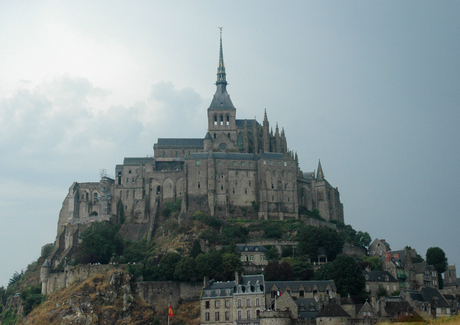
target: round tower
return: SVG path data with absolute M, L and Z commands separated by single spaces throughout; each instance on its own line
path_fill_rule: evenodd
M 41 267 L 40 276 L 40 280 L 42 283 L 42 288 L 41 293 L 44 295 L 48 294 L 47 293 L 47 286 L 49 278 L 51 271 L 51 266 L 48 260 L 45 260 L 45 261 Z

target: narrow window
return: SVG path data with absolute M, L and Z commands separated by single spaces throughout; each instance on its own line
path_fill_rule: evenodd
M 244 161 L 241 161 L 241 167 L 244 167 L 245 165 Z
M 230 301 L 229 300 L 225 300 L 225 306 L 226 308 L 230 308 Z
M 208 309 L 210 308 L 210 303 L 211 302 L 207 301 L 205 303 L 205 308 Z
M 225 320 L 228 321 L 230 320 L 230 313 L 231 312 L 227 311 L 225 313 Z
M 201 161 L 200 160 L 196 160 L 196 166 L 200 166 L 201 165 Z
M 198 184 L 198 188 L 202 187 L 201 186 L 199 181 Z
M 229 123 L 229 115 L 227 115 L 226 118 L 226 124 L 228 127 Z
M 205 320 L 208 321 L 210 320 L 210 313 L 208 312 L 206 312 L 205 316 Z
M 250 319 L 251 317 L 251 310 L 247 310 L 247 319 Z
M 219 312 L 215 312 L 215 320 L 218 321 L 219 321 L 219 317 L 220 318 Z
M 217 165 L 220 166 L 221 166 L 221 161 L 219 161 L 221 160 L 217 161 Z
M 237 304 L 237 305 L 240 309 L 242 306 L 242 300 L 240 299 L 238 299 Z
M 165 157 L 165 151 L 162 152 L 163 157 Z

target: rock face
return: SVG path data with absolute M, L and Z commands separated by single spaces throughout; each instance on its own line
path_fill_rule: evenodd
M 157 316 L 153 307 L 144 302 L 136 293 L 132 291 L 131 278 L 128 274 L 121 270 L 116 270 L 101 274 L 93 277 L 80 284 L 74 284 L 63 290 L 49 296 L 48 300 L 31 312 L 28 317 L 23 320 L 22 324 L 145 324 L 153 322 Z

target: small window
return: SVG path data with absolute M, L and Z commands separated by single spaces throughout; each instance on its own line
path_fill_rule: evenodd
M 263 164 L 265 167 L 266 164 L 266 160 L 263 160 Z
M 198 184 L 198 188 L 202 187 L 201 186 L 199 181 Z
M 246 305 L 247 307 L 251 307 L 250 299 L 246 299 Z
M 205 303 L 205 308 L 208 309 L 210 308 L 210 303 L 211 302 L 207 301 Z
M 284 167 L 287 167 L 287 162 L 285 160 L 284 164 Z
M 244 167 L 245 165 L 244 161 L 241 161 L 241 167 Z
M 271 160 L 269 160 L 269 165 L 272 166 L 273 164 Z
M 133 179 L 132 177 L 132 183 L 136 182 L 135 181 L 134 177 Z
M 230 313 L 231 312 L 227 311 L 225 313 L 225 320 L 228 321 L 230 320 Z
M 279 161 L 277 162 L 278 166 L 281 166 L 281 162 Z
M 198 174 L 199 177 L 201 175 L 201 171 L 199 169 Z
M 252 162 L 249 162 L 249 167 L 252 167 Z
M 126 183 L 129 183 L 129 178 L 126 178 Z
M 128 172 L 130 175 L 132 172 L 130 168 Z
M 249 186 L 251 186 L 252 182 L 251 184 L 251 180 L 249 180 Z
M 236 161 L 233 161 L 233 166 L 235 166 L 236 168 L 237 164 Z
M 215 321 L 219 321 L 220 317 L 220 316 L 219 312 L 215 312 Z
M 211 313 L 207 312 L 205 314 L 205 319 L 206 321 L 210 321 L 210 314 Z
M 165 151 L 162 152 L 163 157 L 165 157 Z
M 220 300 L 216 300 L 215 303 L 215 308 L 220 308 Z
M 237 305 L 240 309 L 242 306 L 242 300 L 240 299 L 238 299 L 237 304 Z
M 196 166 L 200 166 L 201 165 L 201 161 L 200 160 L 196 160 Z
M 178 153 L 179 152 L 175 151 L 175 157 L 178 157 Z
M 219 166 L 221 166 L 221 161 L 219 159 L 217 162 L 218 167 Z
M 248 192 L 246 187 L 245 192 L 246 195 Z
M 221 190 L 223 190 L 223 185 L 221 185 Z
M 225 306 L 226 308 L 230 308 L 230 301 L 229 300 L 225 300 Z

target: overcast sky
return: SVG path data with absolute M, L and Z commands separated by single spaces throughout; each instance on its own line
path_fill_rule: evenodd
M 153 155 L 152 146 L 158 137 L 205 137 L 207 125 L 206 110 L 215 91 L 219 44 L 219 26 L 223 26 L 223 43 L 229 93 L 237 110 L 237 118 L 262 118 L 266 108 L 270 123 L 285 128 L 289 149 L 297 151 L 302 171 L 315 171 L 320 158 L 326 179 L 339 189 L 345 212 L 345 221 L 356 229 L 369 232 L 372 238 L 385 238 L 395 250 L 411 245 L 424 257 L 428 247 L 439 246 L 446 252 L 450 264 L 460 263 L 459 237 L 460 219 L 460 144 L 460 81 L 460 2 L 456 1 L 215 1 L 15 1 L 0 1 L 0 177 L 0 285 L 6 285 L 14 272 L 25 268 L 39 256 L 41 246 L 55 240 L 59 210 L 72 182 L 98 181 L 100 168 L 114 176 L 115 164 L 121 164 L 124 157 Z

